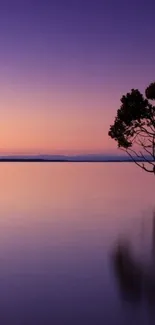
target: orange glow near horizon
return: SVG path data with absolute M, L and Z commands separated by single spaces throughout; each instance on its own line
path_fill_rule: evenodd
M 6 88 L 0 97 L 0 104 L 2 108 L 0 116 L 0 154 L 55 154 L 73 154 L 102 153 L 116 147 L 114 143 L 109 139 L 107 134 L 110 123 L 112 119 L 112 114 L 106 114 L 103 107 L 109 105 L 106 99 L 103 95 L 98 102 L 94 94 L 71 92 L 62 92 L 54 91 L 51 94 L 49 90 L 45 92 L 43 88 L 41 92 L 36 90 L 32 91 L 28 90 L 25 92 L 20 89 L 13 89 L 8 91 L 8 96 L 6 96 L 7 93 Z
M 120 98 L 133 88 L 138 89 L 144 94 L 146 88 L 154 79 L 154 61 L 155 51 L 152 45 L 152 31 L 154 27 L 154 20 L 150 18 L 154 12 L 154 8 L 145 4 L 141 4 L 142 15 L 137 18 L 137 11 L 132 9 L 130 3 L 119 6 L 114 4 L 113 9 L 108 1 L 91 1 L 87 2 L 71 1 L 72 5 L 66 5 L 65 1 L 56 2 L 50 1 L 37 1 L 37 7 L 35 1 L 15 1 L 8 0 L 2 5 L 1 16 L 1 37 L 0 70 L 0 154 L 68 154 L 107 153 L 119 154 L 117 143 L 108 136 L 109 127 L 113 122 L 120 105 Z M 145 38 L 147 46 L 144 51 L 144 44 Z M 147 17 L 149 22 L 143 24 Z

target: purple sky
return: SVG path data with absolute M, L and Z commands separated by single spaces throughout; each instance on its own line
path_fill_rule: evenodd
M 0 95 L 1 117 L 0 122 L 1 152 L 45 152 L 49 153 L 58 152 L 64 153 L 73 152 L 108 152 L 115 149 L 116 144 L 109 139 L 107 135 L 109 125 L 113 122 L 121 95 L 133 88 L 138 88 L 143 92 L 145 88 L 155 78 L 155 46 L 154 42 L 155 22 L 155 5 L 154 1 L 98 0 L 94 1 L 78 0 L 37 1 L 29 0 L 0 0 L 0 38 L 1 42 L 0 59 Z

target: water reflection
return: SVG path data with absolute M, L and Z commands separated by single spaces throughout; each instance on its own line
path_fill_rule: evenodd
M 151 307 L 155 305 L 155 211 L 152 218 L 152 229 L 151 252 L 151 257 L 149 261 L 144 260 L 146 259 L 141 260 L 135 253 L 128 239 L 124 240 L 119 240 L 116 245 L 112 255 L 112 262 L 114 271 L 122 298 L 125 300 L 136 303 L 145 302 Z
M 0 169 L 1 188 L 0 203 L 0 299 L 1 303 L 0 316 L 0 324 L 8 325 L 43 324 L 49 325 L 54 324 L 63 325 L 68 324 L 81 325 L 85 324 L 94 325 L 106 324 L 111 325 L 120 325 L 155 324 L 154 320 L 148 323 L 147 308 L 131 308 L 137 304 L 121 304 L 118 295 L 118 286 L 115 285 L 114 274 L 110 272 L 109 255 L 111 250 L 120 234 L 128 233 L 131 243 L 120 242 L 115 247 L 112 260 L 116 275 L 121 285 L 120 289 L 123 294 L 127 294 L 127 298 L 138 302 L 144 294 L 141 285 L 143 281 L 143 269 L 153 270 L 153 258 L 155 250 L 152 234 L 155 230 L 151 224 L 151 234 L 146 233 L 150 227 L 150 213 L 142 228 L 146 230 L 140 238 L 137 234 L 141 228 L 139 224 L 139 215 L 151 209 L 154 204 L 155 183 L 153 178 L 137 169 L 131 164 L 20 164 L 7 164 L 3 163 Z M 122 255 L 122 245 L 128 252 L 128 264 L 138 265 L 133 273 L 133 265 L 130 269 L 129 275 L 120 264 L 120 258 L 124 262 L 124 255 L 127 256 L 126 250 Z M 139 237 L 143 244 L 145 259 L 140 260 L 139 243 Z M 148 255 L 148 242 L 151 238 L 151 245 Z M 122 281 L 122 275 L 129 278 Z M 149 263 L 145 261 L 151 256 Z M 136 286 L 137 297 L 134 291 Z M 124 287 L 131 282 L 130 286 Z

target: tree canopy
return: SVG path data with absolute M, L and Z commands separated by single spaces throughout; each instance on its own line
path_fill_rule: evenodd
M 114 122 L 114 124 L 110 126 L 109 132 L 109 136 L 117 142 L 119 148 L 125 151 L 135 163 L 145 171 L 155 173 L 155 106 L 148 100 L 155 100 L 155 81 L 146 88 L 144 97 L 138 89 L 131 89 L 131 91 L 125 95 L 122 96 L 121 101 L 121 105 L 117 112 Z

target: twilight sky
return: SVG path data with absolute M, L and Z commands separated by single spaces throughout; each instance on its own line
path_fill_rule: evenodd
M 150 82 L 155 80 L 155 44 L 154 40 L 155 28 L 155 4 L 153 0 L 69 0 L 0 0 L 0 140 L 0 153 L 61 153 L 65 154 L 84 153 L 105 153 L 116 152 L 116 143 L 107 136 L 109 126 L 113 121 L 120 103 L 120 97 L 132 88 L 138 88 L 143 92 L 145 88 Z

